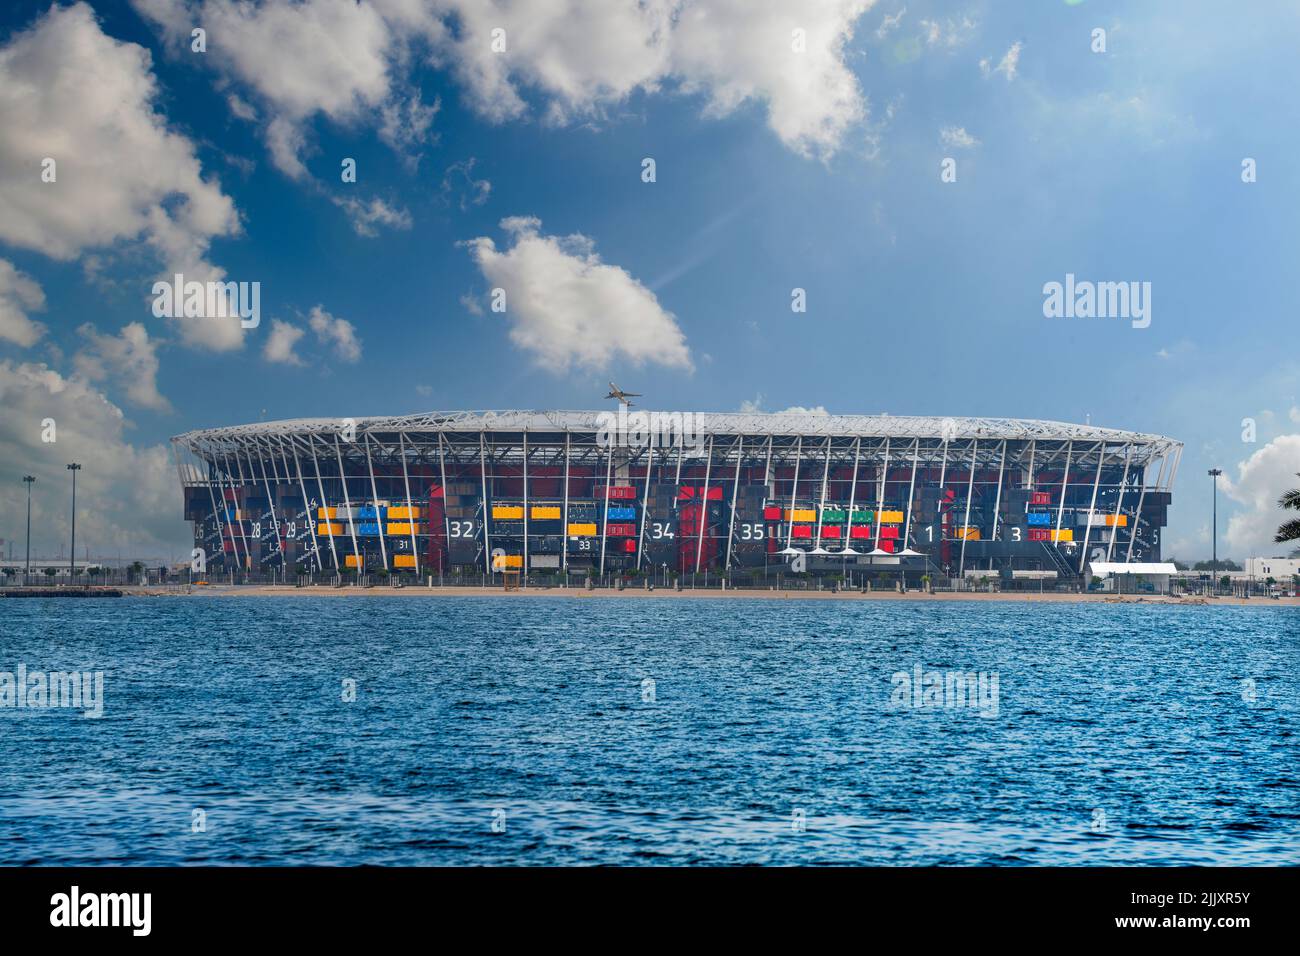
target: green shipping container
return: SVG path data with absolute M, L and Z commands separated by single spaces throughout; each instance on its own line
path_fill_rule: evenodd
M 845 522 L 847 518 L 847 514 L 844 510 L 831 509 L 827 508 L 822 511 L 822 523 L 841 524 Z

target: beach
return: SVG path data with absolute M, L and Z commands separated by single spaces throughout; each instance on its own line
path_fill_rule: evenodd
M 317 597 L 329 599 L 378 597 L 419 598 L 503 597 L 515 599 L 544 598 L 671 600 L 795 600 L 863 602 L 867 601 L 974 602 L 1136 604 L 1156 604 L 1190 606 L 1229 606 L 1300 607 L 1300 598 L 1181 597 L 1160 595 L 1120 595 L 1093 593 L 996 591 L 926 592 L 917 589 L 901 593 L 893 590 L 849 591 L 786 589 L 720 589 L 624 588 L 520 588 L 448 586 L 436 587 L 405 586 L 401 587 L 225 585 L 122 587 L 126 595 L 158 597 Z

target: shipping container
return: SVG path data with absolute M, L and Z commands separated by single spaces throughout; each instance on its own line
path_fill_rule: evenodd
M 522 520 L 524 511 L 522 505 L 494 505 L 492 508 L 492 518 L 499 520 Z
M 568 535 L 574 537 L 594 537 L 597 532 L 597 527 L 595 523 L 570 523 L 568 526 Z
M 615 523 L 611 522 L 606 524 L 606 537 L 634 537 L 637 533 L 635 523 Z
M 1029 527 L 1045 527 L 1053 525 L 1053 516 L 1048 512 L 1028 512 L 1026 515 L 1026 522 Z
M 904 522 L 904 513 L 900 510 L 882 510 L 880 513 L 880 522 L 883 524 L 897 524 Z
M 1072 529 L 1063 529 L 1058 531 L 1054 530 L 1050 532 L 1050 540 L 1058 542 L 1073 542 L 1074 538 L 1074 533 Z
M 414 569 L 418 566 L 415 555 L 407 554 L 397 554 L 393 556 L 393 566 L 396 568 L 405 568 Z
M 409 536 L 413 534 L 424 534 L 428 533 L 426 525 L 412 522 L 390 522 L 387 525 L 386 532 L 388 536 Z
M 403 520 L 420 519 L 425 517 L 426 509 L 419 507 L 398 506 L 389 508 L 387 516 L 389 520 Z
M 719 486 L 710 487 L 706 490 L 703 486 L 695 487 L 682 486 L 678 491 L 677 500 L 690 500 L 699 497 L 706 497 L 706 500 L 722 500 L 723 496 L 723 489 Z
M 780 521 L 782 518 L 782 509 L 779 507 L 765 507 L 763 510 L 763 518 L 767 521 Z
M 608 497 L 612 500 L 635 500 L 637 496 L 637 492 L 635 487 L 613 485 L 608 487 Z M 596 497 L 601 498 L 605 496 L 606 489 L 604 485 L 597 485 L 595 492 Z
M 792 530 L 792 537 L 798 539 L 807 539 L 812 537 L 812 527 L 808 525 L 795 525 Z
M 616 506 L 610 505 L 606 516 L 608 520 L 630 521 L 634 521 L 637 517 L 635 508 L 626 506 Z
M 562 516 L 562 510 L 561 506 L 546 505 L 535 505 L 531 507 L 530 516 L 533 520 L 560 520 Z
M 784 516 L 786 521 L 801 522 L 812 522 L 816 520 L 816 513 L 815 509 L 795 508 L 797 509 L 785 509 Z
M 873 534 L 872 529 L 869 525 L 863 525 L 861 526 L 855 526 L 850 529 L 850 538 L 856 540 L 871 539 Z

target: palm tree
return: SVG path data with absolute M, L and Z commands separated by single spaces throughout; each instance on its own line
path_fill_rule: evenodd
M 1280 543 L 1291 541 L 1300 540 L 1300 519 L 1293 519 L 1282 524 L 1279 528 L 1275 537 L 1275 542 Z M 1286 491 L 1279 499 L 1279 507 L 1300 511 L 1300 488 Z M 1299 472 L 1296 477 L 1300 477 Z

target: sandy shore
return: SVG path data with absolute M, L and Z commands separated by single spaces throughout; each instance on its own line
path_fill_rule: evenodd
M 341 587 L 246 586 L 211 585 L 188 588 L 123 587 L 127 595 L 181 597 L 298 597 L 345 598 L 391 597 L 398 598 L 481 597 L 503 597 L 511 599 L 535 599 L 558 598 L 593 600 L 609 599 L 734 600 L 947 601 L 995 601 L 1065 603 L 1112 603 L 1208 606 L 1300 607 L 1300 598 L 1212 598 L 1087 594 L 1040 592 L 943 592 L 928 594 L 921 591 L 898 592 L 881 590 L 864 593 L 854 591 L 756 590 L 677 590 L 660 588 L 650 591 L 640 588 L 586 590 L 582 588 L 534 588 L 505 591 L 501 588 L 459 587 Z

